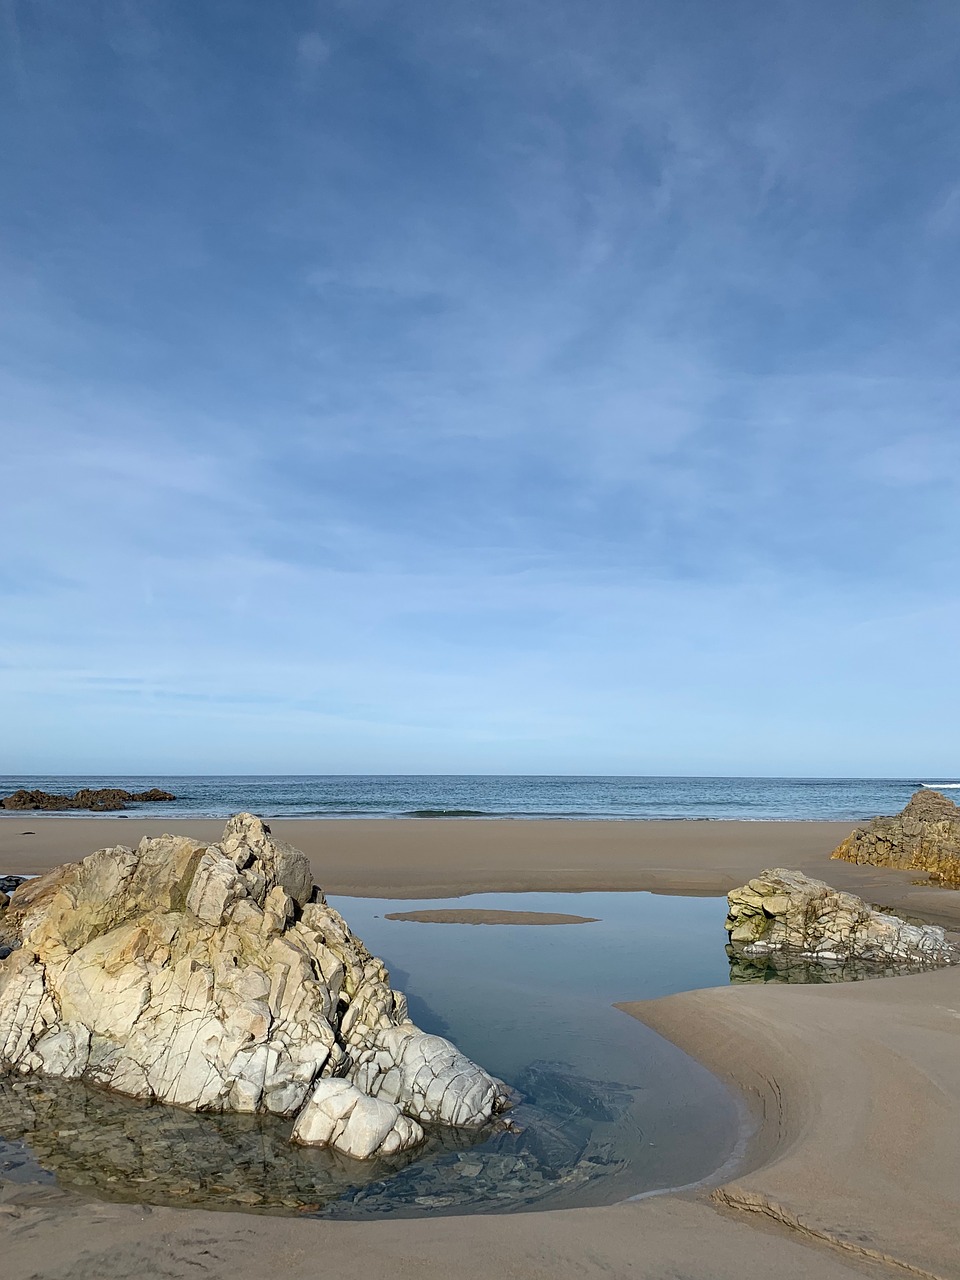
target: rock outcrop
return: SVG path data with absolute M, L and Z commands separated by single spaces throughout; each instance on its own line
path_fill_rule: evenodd
M 891 817 L 878 817 L 868 824 L 858 828 L 838 846 L 831 857 L 849 862 L 916 870 L 929 873 L 931 879 L 947 886 L 960 887 L 960 808 L 946 796 L 931 788 L 916 792 L 902 811 Z
M 767 870 L 729 894 L 726 926 L 733 951 L 749 957 L 778 952 L 796 957 L 835 962 L 858 961 L 881 964 L 893 962 L 921 968 L 960 962 L 960 949 L 948 940 L 942 927 L 909 924 L 893 916 L 872 909 L 855 895 L 836 891 L 824 883 L 792 870 Z
M 13 811 L 61 811 L 79 809 L 98 811 L 113 811 L 122 809 L 130 802 L 157 802 L 172 801 L 176 799 L 174 795 L 155 787 L 137 794 L 119 788 L 81 789 L 71 796 L 47 793 L 41 790 L 30 790 L 22 788 L 0 800 L 0 807 Z
M 196 1110 L 297 1114 L 296 1140 L 325 1143 L 356 1157 L 395 1152 L 423 1140 L 422 1121 L 478 1128 L 509 1103 L 504 1087 L 440 1037 L 426 1035 L 409 1021 L 404 995 L 391 989 L 384 963 L 372 956 L 314 885 L 307 856 L 271 836 L 268 827 L 253 815 L 240 814 L 229 821 L 218 845 L 174 835 L 143 839 L 135 851 L 118 845 L 20 885 L 3 915 L 6 935 L 15 934 L 19 945 L 0 965 L 0 1066 L 94 1083 L 139 1098 L 168 1102 Z

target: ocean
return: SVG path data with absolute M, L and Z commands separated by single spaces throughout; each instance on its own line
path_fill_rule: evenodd
M 0 797 L 24 786 L 63 794 L 84 787 L 118 786 L 136 792 L 155 785 L 176 795 L 175 802 L 132 805 L 125 811 L 158 817 L 225 817 L 237 811 L 251 811 L 266 817 L 338 818 L 454 817 L 499 818 L 750 820 L 858 820 L 899 811 L 922 782 L 918 779 L 871 779 L 578 776 L 386 775 L 120 777 L 111 776 L 0 776 Z

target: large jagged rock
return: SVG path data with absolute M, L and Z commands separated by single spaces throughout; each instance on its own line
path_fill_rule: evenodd
M 80 789 L 72 795 L 57 795 L 38 790 L 20 789 L 0 800 L 0 807 L 14 811 L 59 811 L 81 809 L 96 811 L 111 811 L 123 809 L 128 802 L 166 802 L 176 800 L 173 794 L 155 787 L 143 792 L 133 793 L 120 788 Z
M 891 817 L 878 817 L 868 824 L 858 828 L 837 847 L 831 857 L 849 862 L 927 871 L 933 880 L 949 886 L 960 887 L 960 808 L 946 796 L 934 789 L 924 789 L 916 792 L 902 811 Z
M 749 957 L 776 952 L 807 958 L 839 962 L 854 960 L 878 963 L 895 962 L 918 967 L 931 967 L 960 961 L 960 949 L 948 940 L 942 927 L 909 924 L 894 916 L 875 911 L 853 894 L 839 892 L 796 871 L 777 869 L 764 871 L 744 886 L 729 893 L 726 926 L 732 948 Z
M 6 910 L 4 927 L 20 944 L 0 965 L 0 1065 L 90 1082 L 134 1096 L 201 1110 L 298 1114 L 298 1141 L 321 1141 L 357 1157 L 394 1152 L 423 1140 L 420 1121 L 479 1128 L 509 1103 L 504 1087 L 441 1038 L 424 1034 L 409 1020 L 404 995 L 391 989 L 387 973 L 314 886 L 307 856 L 271 836 L 267 825 L 248 813 L 231 818 L 218 845 L 174 835 L 143 839 L 135 851 L 118 845 L 20 885 Z

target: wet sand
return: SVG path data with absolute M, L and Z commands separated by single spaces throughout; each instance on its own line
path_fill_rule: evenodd
M 473 909 L 442 909 L 387 913 L 384 918 L 389 920 L 444 924 L 544 926 L 573 924 L 596 923 L 599 918 L 549 912 Z
M 317 882 L 330 894 L 393 898 L 449 897 L 487 892 L 638 890 L 695 896 L 725 894 L 766 867 L 788 866 L 855 892 L 873 902 L 954 927 L 960 926 L 960 892 L 914 884 L 916 873 L 858 866 L 829 859 L 831 851 L 852 829 L 850 822 L 824 822 L 479 820 L 461 819 L 336 820 L 280 819 L 271 822 L 273 833 L 308 853 Z M 172 832 L 214 841 L 223 833 L 220 820 L 167 820 L 135 817 L 97 818 L 29 815 L 0 815 L 0 874 L 34 874 L 118 842 L 133 847 L 144 836 Z
M 676 995 L 664 1000 L 619 1006 L 656 1029 L 733 1083 L 747 1100 L 757 1127 L 744 1167 L 713 1193 L 715 1202 L 789 1223 L 793 1229 L 856 1253 L 891 1258 L 921 1274 L 957 1279 L 960 1267 L 960 968 L 903 976 L 824 986 L 738 986 Z
M 623 1006 L 737 1086 L 751 1114 L 753 1131 L 736 1164 L 702 1187 L 612 1207 L 510 1216 L 330 1223 L 102 1204 L 50 1189 L 4 1187 L 0 1194 L 0 1248 L 6 1280 L 120 1280 L 133 1275 L 166 1280 L 189 1276 L 252 1279 L 271 1269 L 296 1280 L 336 1271 L 355 1276 L 529 1280 L 600 1276 L 731 1280 L 774 1270 L 779 1280 L 840 1280 L 862 1275 L 960 1278 L 960 1250 L 954 1225 L 960 1219 L 960 970 L 822 987 L 725 987 Z M 960 925 L 960 893 L 913 884 L 914 874 L 830 862 L 829 852 L 851 827 L 835 823 L 657 823 L 406 820 L 341 822 L 277 821 L 274 831 L 309 852 L 318 883 L 333 893 L 411 898 L 483 891 L 641 889 L 670 893 L 722 893 L 768 866 L 792 866 L 914 916 Z M 0 872 L 31 873 L 112 843 L 135 843 L 141 834 L 171 828 L 213 839 L 222 823 L 21 817 L 0 819 Z

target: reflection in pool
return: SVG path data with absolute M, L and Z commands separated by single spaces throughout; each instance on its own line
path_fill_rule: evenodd
M 811 985 L 858 981 L 884 977 L 900 976 L 927 971 L 933 966 L 926 964 L 858 959 L 832 960 L 787 951 L 750 955 L 728 944 L 726 948 L 729 961 L 731 983 L 777 983 Z
M 425 1147 L 390 1161 L 358 1164 L 329 1152 L 294 1147 L 287 1141 L 292 1121 L 266 1117 L 198 1115 L 163 1106 L 148 1106 L 74 1083 L 0 1076 L 0 1175 L 29 1182 L 46 1178 L 109 1198 L 345 1217 L 433 1212 L 488 1212 L 616 1201 L 634 1193 L 693 1182 L 716 1169 L 733 1149 L 737 1134 L 737 1106 L 721 1082 L 651 1030 L 613 1007 L 613 1002 L 649 998 L 729 980 L 723 944 L 724 899 L 660 897 L 644 893 L 474 895 L 445 902 L 331 898 L 371 951 L 384 957 L 395 985 L 407 993 L 412 1018 L 426 1030 L 443 1034 L 522 1095 L 508 1126 L 472 1134 L 433 1131 Z M 597 918 L 595 922 L 550 925 L 424 923 L 384 919 L 388 912 L 462 908 L 568 913 Z

